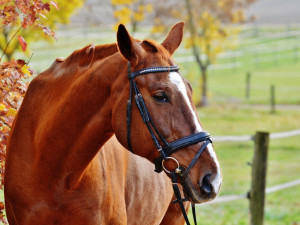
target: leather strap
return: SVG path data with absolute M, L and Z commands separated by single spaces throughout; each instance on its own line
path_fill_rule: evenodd
M 182 138 L 174 141 L 168 144 L 170 145 L 167 146 L 168 150 L 168 153 L 171 154 L 182 148 L 195 144 L 201 142 L 206 141 L 210 136 L 208 132 L 204 131 L 202 132 L 196 133 Z
M 131 115 L 132 101 L 133 89 L 133 85 L 131 81 L 130 82 L 129 99 L 128 98 L 127 105 L 127 115 L 126 119 L 127 127 L 127 144 L 129 149 L 133 154 L 131 143 Z M 131 70 L 130 63 L 128 63 L 127 68 L 128 75 L 129 74 L 131 74 Z
M 187 176 L 191 169 L 194 165 L 200 156 L 201 154 L 209 143 L 212 143 L 210 139 L 206 139 L 208 140 L 202 145 L 200 149 L 194 157 L 193 159 L 186 170 L 184 172 L 181 177 L 181 181 L 184 183 Z
M 135 71 L 135 72 L 128 73 L 128 75 L 129 79 L 133 79 L 138 76 L 150 73 L 154 73 L 167 72 L 172 72 L 177 71 L 179 70 L 179 66 L 175 65 L 176 66 L 164 67 L 151 67 Z
M 164 152 L 168 158 L 168 156 L 169 156 L 180 149 L 197 143 L 206 141 L 204 145 L 206 146 L 202 146 L 190 164 L 190 168 L 194 165 L 196 161 L 200 156 L 203 151 L 207 145 L 207 144 L 211 143 L 209 132 L 203 131 L 202 132 L 196 133 L 185 137 L 174 141 L 163 147 Z M 155 162 L 155 172 L 160 172 L 163 170 L 162 165 L 163 158 L 160 156 L 159 158 L 155 159 L 154 164 Z
M 172 202 L 174 203 L 172 204 L 179 204 L 181 210 L 187 225 L 190 225 L 189 218 L 188 220 L 187 214 L 184 207 L 183 202 L 188 200 L 182 198 L 181 195 L 180 191 L 177 184 L 178 183 L 177 181 L 176 174 L 175 172 L 171 172 L 171 177 L 172 185 L 175 197 L 176 197 L 176 200 Z
M 195 204 L 193 203 L 191 203 L 192 207 L 193 221 L 194 219 L 194 225 L 197 225 L 196 212 L 195 208 Z

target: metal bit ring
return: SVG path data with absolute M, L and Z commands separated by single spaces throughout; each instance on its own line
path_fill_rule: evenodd
M 167 157 L 167 161 L 169 159 L 171 159 L 177 163 L 177 168 L 175 169 L 175 173 L 180 173 L 181 172 L 179 162 L 173 157 Z M 162 162 L 162 166 L 165 172 L 170 173 L 172 173 L 164 167 L 164 161 L 165 161 L 163 158 Z

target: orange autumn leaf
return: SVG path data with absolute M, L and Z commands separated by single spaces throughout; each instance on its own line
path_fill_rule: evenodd
M 18 40 L 22 48 L 22 51 L 26 51 L 27 46 L 27 42 L 25 40 L 22 36 L 18 36 Z
M 53 6 L 58 10 L 59 10 L 58 4 L 56 2 L 52 1 L 48 2 Z

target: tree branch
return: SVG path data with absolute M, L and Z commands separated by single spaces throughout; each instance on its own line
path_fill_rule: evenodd
M 197 34 L 194 22 L 194 18 L 192 12 L 191 0 L 186 0 L 185 3 L 186 3 L 186 7 L 188 15 L 188 26 L 190 29 L 191 39 L 192 43 L 192 47 L 193 53 L 197 62 L 201 69 L 201 70 L 205 70 L 205 66 L 204 66 L 200 56 L 200 54 L 196 46 L 196 43 L 195 38 Z
M 8 47 L 10 43 L 20 30 L 21 30 L 22 26 L 20 26 L 14 34 L 7 43 L 5 48 L 1 56 L 0 61 L 1 62 L 3 57 L 5 54 Z

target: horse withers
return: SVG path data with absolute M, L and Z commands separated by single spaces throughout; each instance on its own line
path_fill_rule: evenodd
M 99 150 L 114 133 L 124 147 L 149 160 L 159 162 L 164 165 L 156 164 L 159 172 L 161 166 L 174 174 L 182 184 L 187 199 L 197 204 L 213 199 L 218 193 L 221 183 L 221 175 L 219 163 L 211 143 L 207 141 L 209 136 L 204 133 L 196 115 L 195 108 L 191 100 L 192 89 L 188 82 L 180 75 L 172 55 L 181 43 L 183 32 L 183 23 L 178 23 L 171 30 L 162 44 L 147 40 L 140 42 L 130 36 L 124 26 L 120 25 L 117 34 L 117 43 L 84 48 L 73 53 L 65 60 L 56 60 L 51 67 L 36 77 L 31 83 L 15 120 L 7 148 L 5 183 L 5 199 L 7 215 L 10 224 L 86 224 L 127 224 L 126 214 L 110 216 L 114 213 L 106 206 L 115 201 L 114 197 L 125 193 L 117 187 L 119 181 L 102 175 L 110 171 L 103 171 L 97 157 Z M 111 186 L 100 186 L 103 178 L 113 180 Z M 127 102 L 130 95 L 133 102 L 129 107 Z M 140 70 L 148 68 L 146 75 Z M 185 179 L 180 178 L 183 173 Z

